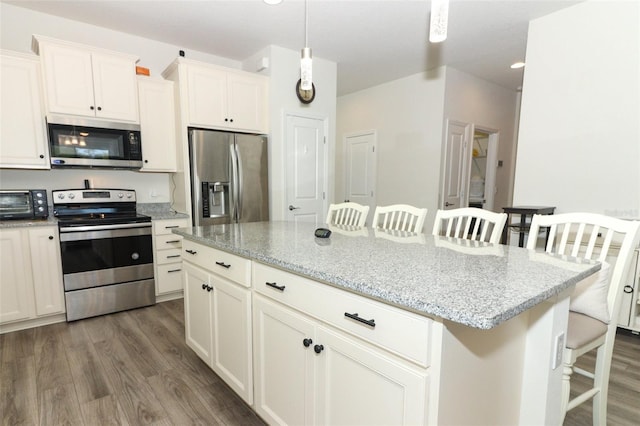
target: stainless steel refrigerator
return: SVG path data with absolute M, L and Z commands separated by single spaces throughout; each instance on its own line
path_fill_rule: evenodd
M 189 129 L 189 146 L 193 224 L 197 226 L 242 222 L 269 221 L 267 142 L 267 137 L 262 135 L 243 134 L 209 130 Z

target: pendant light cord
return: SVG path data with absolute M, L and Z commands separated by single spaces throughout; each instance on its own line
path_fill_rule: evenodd
M 305 8 L 305 47 L 308 47 L 308 17 L 307 4 L 307 0 L 305 0 L 304 4 Z

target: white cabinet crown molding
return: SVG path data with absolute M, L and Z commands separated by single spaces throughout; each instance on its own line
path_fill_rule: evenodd
M 137 63 L 139 60 L 139 56 L 137 55 L 120 52 L 102 48 L 65 40 L 34 34 L 32 37 L 32 50 L 36 55 L 40 55 L 40 43 L 52 43 L 76 49 L 84 50 L 99 54 L 116 55 L 132 60 Z

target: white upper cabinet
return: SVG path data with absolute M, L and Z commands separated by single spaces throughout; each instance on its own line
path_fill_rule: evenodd
M 162 74 L 166 78 L 179 82 L 183 120 L 186 125 L 196 127 L 233 130 L 256 133 L 268 133 L 268 81 L 267 77 L 243 71 L 225 68 L 200 62 L 179 58 Z
M 142 151 L 143 157 L 143 166 L 140 171 L 149 172 L 176 172 L 176 144 L 174 94 L 174 85 L 171 81 L 156 79 L 152 79 L 148 77 L 138 77 L 138 84 Z
M 135 67 L 138 57 L 108 51 L 34 35 L 34 50 L 41 56 L 42 70 L 45 89 L 47 113 L 68 114 L 119 121 L 138 122 L 137 84 Z
M 0 123 L 0 168 L 21 168 L 44 169 L 50 168 L 43 106 L 41 99 L 39 62 L 36 56 L 3 51 L 0 57 L 0 85 L 2 89 Z

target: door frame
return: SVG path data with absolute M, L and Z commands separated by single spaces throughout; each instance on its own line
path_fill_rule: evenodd
M 497 171 L 497 161 L 500 131 L 486 126 L 478 125 L 471 123 L 471 146 L 473 146 L 473 141 L 476 131 L 489 134 L 487 159 L 486 163 L 485 188 L 485 206 L 489 204 L 490 208 L 482 207 L 491 211 L 494 211 Z M 466 198 L 468 207 L 468 189 L 470 185 L 471 171 L 471 164 L 469 164 L 467 181 L 467 191 Z M 469 163 L 472 161 L 472 148 L 469 153 Z M 491 188 L 487 186 L 487 182 L 491 182 Z M 488 192 L 488 187 L 491 191 Z
M 281 217 L 285 219 L 288 217 L 288 196 L 289 178 L 288 171 L 289 165 L 287 161 L 289 146 L 287 122 L 289 117 L 295 117 L 307 119 L 317 120 L 321 121 L 325 135 L 325 140 L 323 152 L 324 158 L 323 182 L 324 194 L 322 205 L 321 217 L 325 217 L 328 210 L 328 203 L 329 197 L 333 195 L 333 190 L 329 188 L 329 144 L 332 142 L 329 134 L 329 120 L 327 116 L 323 116 L 312 114 L 306 114 L 295 111 L 284 111 L 282 127 L 283 131 L 283 147 L 281 160 L 284 167 L 283 186 L 284 199 L 281 208 Z
M 465 133 L 466 145 L 463 147 L 465 159 L 471 156 L 470 139 L 472 132 L 472 124 L 464 121 L 447 118 L 445 122 L 443 134 L 444 134 L 441 145 L 440 180 L 439 184 L 438 209 L 445 209 L 445 201 L 447 177 L 448 173 L 449 155 L 448 149 L 450 132 L 449 131 L 451 125 L 456 125 L 465 128 Z M 463 207 L 463 204 L 468 205 L 468 196 L 467 192 L 469 184 L 468 170 L 470 160 L 466 160 L 460 165 L 462 169 L 460 173 L 460 185 L 465 187 L 460 188 L 460 192 L 463 194 L 460 198 L 459 207 Z
M 374 151 L 372 169 L 372 189 L 373 195 L 371 196 L 370 211 L 375 210 L 377 199 L 377 165 L 378 161 L 377 152 L 377 131 L 373 129 L 368 130 L 346 133 L 343 136 L 343 155 L 344 167 L 343 171 L 344 189 L 345 200 L 348 195 L 348 174 L 349 166 L 347 162 L 348 150 L 347 139 L 351 137 L 355 137 L 368 135 L 372 135 L 372 144 Z

